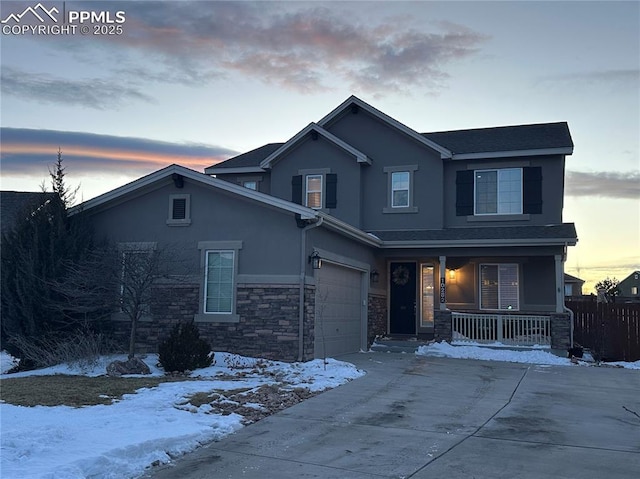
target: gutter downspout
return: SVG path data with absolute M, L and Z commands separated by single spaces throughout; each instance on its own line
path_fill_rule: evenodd
M 563 298 L 562 305 L 564 312 L 569 313 L 570 319 L 570 348 L 573 349 L 574 347 L 574 312 L 566 306 L 565 302 L 566 298 L 563 290 Z M 564 264 L 566 260 L 567 254 L 567 250 L 568 246 L 566 241 L 564 247 L 563 259 L 562 264 L 563 262 L 563 289 L 564 287 Z
M 306 255 L 306 234 L 308 230 L 321 226 L 323 222 L 323 218 L 320 216 L 316 222 L 306 225 L 301 229 L 300 250 L 300 267 L 299 290 L 299 329 L 298 334 L 299 338 L 298 353 L 298 361 L 303 361 L 304 345 L 304 320 L 305 316 L 304 301 L 304 292 L 307 260 Z

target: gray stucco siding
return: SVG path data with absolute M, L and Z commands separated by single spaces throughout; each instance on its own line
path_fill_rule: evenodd
M 294 215 L 211 187 L 203 186 L 185 179 L 183 188 L 176 188 L 172 182 L 164 182 L 162 186 L 108 208 L 102 208 L 90 215 L 97 238 L 108 238 L 115 242 L 129 242 L 156 241 L 158 246 L 177 249 L 188 258 L 195 270 L 200 268 L 200 252 L 197 246 L 200 241 L 242 241 L 243 246 L 238 258 L 238 274 L 299 275 L 300 238 Z M 167 226 L 170 194 L 190 194 L 190 226 Z
M 388 229 L 441 228 L 443 223 L 443 184 L 442 180 L 443 168 L 442 161 L 438 153 L 390 125 L 361 110 L 356 114 L 347 113 L 341 116 L 328 127 L 330 132 L 366 154 L 372 161 L 372 166 L 364 169 L 362 179 L 363 229 Z M 384 171 L 389 168 L 408 167 L 413 170 L 413 206 L 418 212 L 396 213 L 384 213 L 390 208 L 389 199 L 390 174 Z
M 337 174 L 337 207 L 333 209 L 322 209 L 331 215 L 356 227 L 360 227 L 360 210 L 361 168 L 366 169 L 370 167 L 357 163 L 355 157 L 319 134 L 318 139 L 304 138 L 297 147 L 280 158 L 275 162 L 271 174 L 271 194 L 288 201 L 292 201 L 292 176 L 312 174 L 316 172 Z M 326 181 L 323 181 L 323 203 L 326 198 Z M 303 205 L 304 203 L 304 180 L 303 182 Z

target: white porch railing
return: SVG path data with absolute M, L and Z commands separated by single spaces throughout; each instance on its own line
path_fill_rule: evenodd
M 482 313 L 466 313 L 452 312 L 452 330 L 453 340 L 457 342 L 492 343 L 498 342 L 506 345 L 529 346 L 537 345 L 550 347 L 551 343 L 550 326 L 550 318 L 546 316 L 531 315 Z

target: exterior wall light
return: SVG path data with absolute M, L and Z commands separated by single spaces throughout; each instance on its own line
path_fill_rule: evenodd
M 379 272 L 375 269 L 370 272 L 370 276 L 371 282 L 375 284 L 378 283 L 379 279 Z
M 311 263 L 314 270 L 320 269 L 322 266 L 322 260 L 318 252 L 314 251 L 309 257 L 309 263 Z
M 456 273 L 455 269 L 449 269 L 449 280 L 453 282 L 454 281 L 456 280 Z

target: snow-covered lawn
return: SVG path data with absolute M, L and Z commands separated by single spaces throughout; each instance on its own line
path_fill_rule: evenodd
M 250 388 L 253 392 L 266 385 L 276 385 L 280 388 L 303 388 L 309 391 L 319 391 L 337 386 L 365 374 L 351 364 L 329 359 L 326 368 L 321 360 L 290 364 L 249 358 L 216 352 L 216 361 L 212 367 L 195 371 L 192 375 L 200 380 L 165 383 L 151 389 L 142 389 L 110 404 L 75 408 L 65 406 L 47 407 L 23 407 L 0 403 L 1 438 L 0 474 L 3 479 L 42 478 L 52 479 L 109 478 L 133 478 L 142 474 L 150 464 L 165 463 L 172 458 L 193 450 L 204 443 L 221 438 L 242 427 L 244 417 L 234 413 L 225 416 L 216 412 L 209 403 L 198 407 L 187 403 L 186 398 L 198 392 L 233 391 Z M 418 348 L 416 355 L 570 366 L 571 361 L 542 350 L 523 350 L 493 349 L 475 346 L 455 346 L 445 343 L 436 343 Z M 126 359 L 122 357 L 104 357 L 93 367 L 63 365 L 41 370 L 8 375 L 2 378 L 54 374 L 97 376 L 103 375 L 107 363 L 114 359 Z M 4 351 L 0 356 L 1 373 L 5 372 L 16 363 Z M 158 358 L 151 354 L 145 360 L 155 376 L 163 376 L 163 371 L 155 366 Z M 640 369 L 640 361 L 633 363 L 607 363 L 621 367 Z M 247 407 L 261 408 L 260 404 L 247 403 Z
M 529 350 L 525 350 L 516 348 L 512 349 L 498 343 L 491 345 L 495 348 L 482 347 L 473 345 L 452 345 L 443 341 L 442 343 L 434 343 L 424 346 L 418 348 L 415 355 L 457 358 L 462 359 L 471 359 L 493 361 L 499 361 L 543 365 L 574 366 L 570 359 L 557 356 L 551 352 L 536 348 Z M 632 369 L 640 369 L 640 361 L 634 362 L 614 362 L 604 363 L 601 365 L 621 367 Z M 587 366 L 595 364 L 591 361 L 585 360 L 586 361 L 579 360 L 578 364 Z
M 46 407 L 23 407 L 0 402 L 1 440 L 0 474 L 3 479 L 45 478 L 49 479 L 94 478 L 131 478 L 141 475 L 150 464 L 166 463 L 172 458 L 193 450 L 204 443 L 221 438 L 242 427 L 243 416 L 234 413 L 223 415 L 215 412 L 210 404 L 195 407 L 185 401 L 188 396 L 199 392 L 226 391 L 244 389 L 256 390 L 265 385 L 276 385 L 280 388 L 301 388 L 311 391 L 320 391 L 337 386 L 365 374 L 348 363 L 327 359 L 326 368 L 322 360 L 293 364 L 261 360 L 216 352 L 214 366 L 191 373 L 200 380 L 163 383 L 154 388 L 138 390 L 136 394 L 129 394 L 111 404 L 75 408 L 66 406 Z M 107 363 L 114 359 L 125 360 L 125 356 L 104 357 L 93 367 L 62 365 L 42 370 L 5 375 L 1 378 L 61 374 L 99 376 L 103 374 Z M 155 377 L 165 375 L 156 365 L 157 355 L 149 355 L 145 360 Z M 11 368 L 13 358 L 2 352 L 2 373 Z M 261 408 L 257 403 L 245 406 Z

